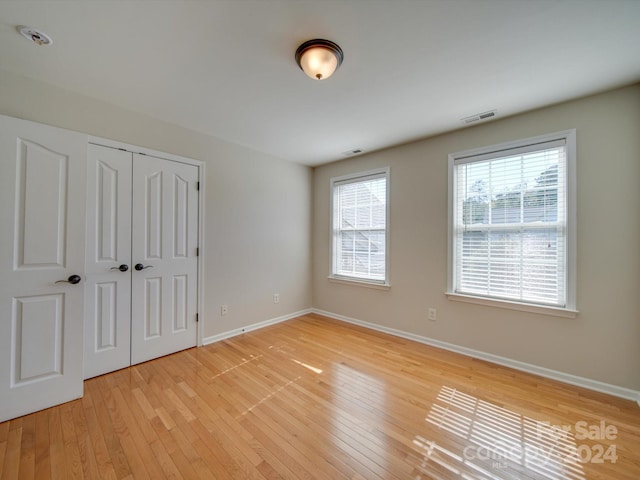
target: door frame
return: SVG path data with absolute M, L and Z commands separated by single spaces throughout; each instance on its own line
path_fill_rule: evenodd
M 204 328 L 201 327 L 205 314 L 204 290 L 205 284 L 204 268 L 205 252 L 204 246 L 205 242 L 205 211 L 206 181 L 205 162 L 182 156 L 112 140 L 94 136 L 88 136 L 88 143 L 118 149 L 122 149 L 134 153 L 156 157 L 168 160 L 191 165 L 198 167 L 199 194 L 198 199 L 198 237 L 197 278 L 198 282 L 197 295 L 197 307 L 198 321 L 196 326 L 197 330 L 197 346 L 199 347 L 203 345 Z

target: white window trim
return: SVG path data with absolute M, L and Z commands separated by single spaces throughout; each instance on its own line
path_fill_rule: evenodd
M 391 286 L 387 283 L 381 283 L 348 277 L 338 276 L 331 276 L 331 274 L 328 278 L 331 283 L 342 284 L 375 289 L 382 290 L 390 290 Z
M 447 289 L 445 293 L 448 299 L 476 304 L 570 318 L 574 318 L 579 313 L 576 307 L 577 277 L 577 223 L 576 138 L 576 130 L 572 129 L 553 133 L 449 154 L 448 159 L 448 248 L 447 271 Z M 453 246 L 454 234 L 454 202 L 457 194 L 454 179 L 454 169 L 456 160 L 468 157 L 488 154 L 534 144 L 548 142 L 560 139 L 565 139 L 567 150 L 567 255 L 567 274 L 566 307 L 548 306 L 515 301 L 461 294 L 454 291 L 454 251 Z
M 389 213 L 390 209 L 390 167 L 354 173 L 330 178 L 330 214 L 329 237 L 330 243 L 329 274 L 328 278 L 331 282 L 339 284 L 345 284 L 387 290 L 391 288 L 390 279 L 390 263 L 389 259 L 390 245 L 390 217 Z M 385 213 L 386 217 L 385 240 L 385 281 L 377 281 L 368 279 L 334 274 L 335 260 L 335 247 L 333 227 L 334 223 L 334 186 L 338 183 L 350 180 L 355 180 L 376 175 L 384 176 L 387 182 L 386 189 L 386 198 Z

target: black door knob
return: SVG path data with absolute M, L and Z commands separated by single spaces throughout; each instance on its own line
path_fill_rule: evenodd
M 60 283 L 69 283 L 74 285 L 79 283 L 81 280 L 81 276 L 75 274 L 70 276 L 65 280 L 59 280 L 54 283 Z
M 139 271 L 150 268 L 152 268 L 154 267 L 149 265 L 145 266 L 140 263 L 139 263 L 134 266 L 135 270 Z
M 111 270 L 119 270 L 120 272 L 124 272 L 128 271 L 128 265 L 124 264 L 123 264 L 118 267 L 111 267 L 110 271 Z

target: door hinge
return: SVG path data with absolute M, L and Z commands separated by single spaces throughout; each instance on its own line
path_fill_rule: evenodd
M 199 322 L 199 315 L 200 314 L 196 313 L 196 322 Z
M 196 257 L 200 256 L 199 255 L 199 247 L 196 247 Z
M 200 189 L 200 183 L 198 180 L 196 183 L 196 190 L 199 191 Z

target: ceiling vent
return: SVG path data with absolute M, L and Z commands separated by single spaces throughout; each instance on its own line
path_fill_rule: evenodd
M 347 156 L 348 157 L 364 153 L 362 149 L 353 149 L 342 153 L 343 156 Z
M 469 124 L 490 119 L 496 116 L 497 110 L 496 109 L 489 111 L 485 112 L 474 115 L 461 119 L 461 122 L 465 124 Z

